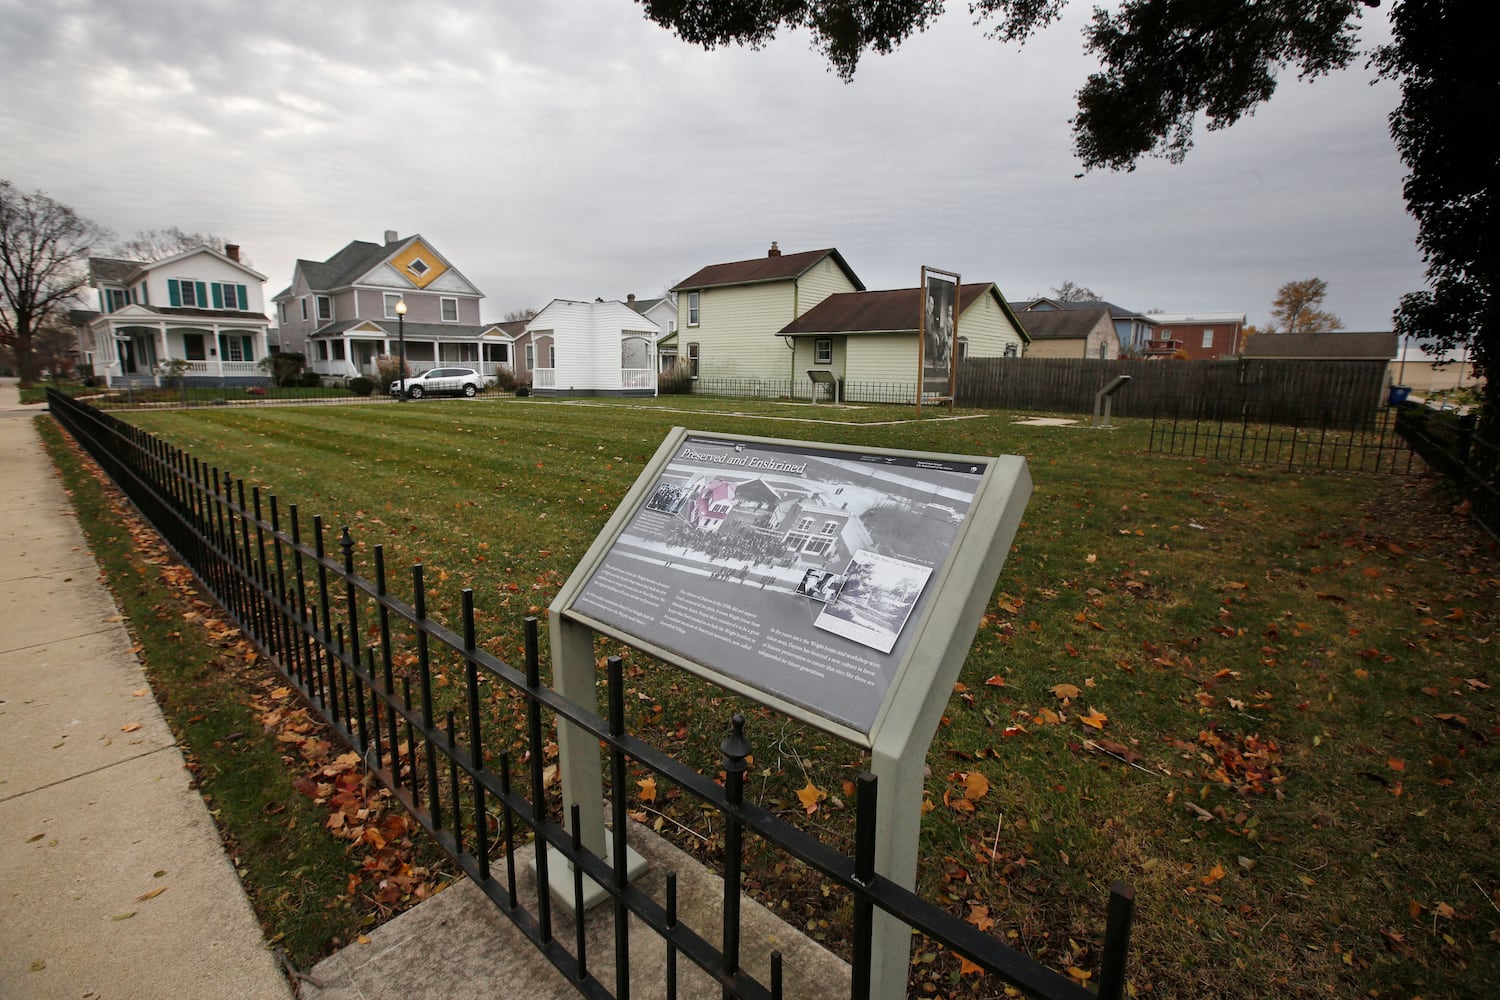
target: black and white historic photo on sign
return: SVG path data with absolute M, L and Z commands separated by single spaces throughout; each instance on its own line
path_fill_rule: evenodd
M 924 270 L 923 323 L 923 377 L 925 393 L 949 394 L 953 367 L 956 330 L 956 280 Z
M 932 571 L 931 567 L 866 550 L 854 554 L 844 574 L 844 581 L 834 601 L 830 602 L 815 621 L 816 626 L 884 652 L 890 652 L 913 609 Z
M 984 474 L 986 464 L 690 435 L 677 449 L 570 606 L 600 624 L 668 651 L 709 674 L 733 679 L 849 728 L 868 733 L 933 589 L 931 578 L 945 563 Z

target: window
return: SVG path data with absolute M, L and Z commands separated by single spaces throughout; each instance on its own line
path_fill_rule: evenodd
M 284 301 L 278 303 L 278 311 L 279 323 L 284 326 L 287 322 L 287 311 L 286 302 Z
M 167 280 L 169 305 L 174 307 L 207 308 L 209 300 L 208 284 L 190 279 L 181 279 L 171 278 Z M 217 295 L 219 290 L 215 282 L 214 290 Z
M 815 364 L 832 364 L 832 339 L 825 337 L 815 338 L 814 346 Z
M 484 360 L 488 362 L 508 365 L 510 361 L 510 344 L 484 344 Z
M 829 540 L 825 538 L 811 538 L 804 545 L 802 551 L 809 555 L 822 555 L 829 547 Z
M 815 520 L 811 517 L 802 517 L 798 522 L 796 530 L 799 532 L 811 532 Z
M 1019 357 L 1019 345 L 1012 343 L 1006 343 L 1003 356 L 1007 358 Z
M 231 361 L 254 361 L 251 336 L 246 335 L 226 334 L 221 336 L 221 352 L 224 360 Z
M 967 338 L 961 337 L 957 339 L 957 357 L 960 361 L 968 357 L 969 344 Z
M 317 346 L 318 360 L 323 360 L 325 361 L 329 359 L 328 343 L 325 341 L 318 341 Z
M 688 327 L 695 327 L 699 325 L 700 300 L 700 293 L 697 291 L 690 291 L 688 298 Z
M 525 350 L 525 365 L 527 370 L 533 370 L 535 367 L 535 348 L 533 344 L 527 343 Z
M 184 358 L 189 361 L 206 361 L 206 351 L 203 333 L 185 333 L 183 336 Z
M 345 341 L 341 340 L 336 340 L 331 342 L 332 352 L 332 359 L 341 361 L 346 359 Z
M 548 366 L 552 368 L 556 368 L 556 352 L 555 343 L 549 343 L 548 348 Z
M 691 378 L 695 379 L 699 378 L 700 366 L 700 345 L 697 343 L 689 343 L 687 346 L 687 357 Z
M 419 257 L 413 259 L 407 266 L 408 270 L 417 277 L 420 278 L 430 270 L 430 266 Z
M 330 296 L 321 295 L 317 295 L 317 307 L 318 319 L 321 321 L 330 321 L 333 317 L 333 308 Z
M 307 296 L 300 297 L 301 319 L 305 321 L 308 319 L 308 309 Z
M 828 520 L 823 523 L 820 534 L 825 535 L 833 535 L 837 533 L 838 523 L 833 520 Z
M 384 301 L 384 317 L 390 319 L 396 319 L 398 315 L 396 308 L 397 304 L 402 300 L 402 296 L 397 293 L 385 293 L 383 297 Z
M 144 305 L 149 304 L 148 287 L 148 283 L 144 281 L 137 287 L 134 301 Z
M 441 306 L 441 319 L 445 322 L 458 322 L 459 318 L 458 301 L 456 298 L 443 298 L 440 300 Z
M 105 289 L 105 312 L 112 312 L 128 304 L 128 295 L 124 290 L 116 289 Z
M 1202 347 L 1206 349 L 1214 347 L 1214 332 L 1213 328 L 1205 328 L 1203 332 L 1202 341 Z
M 213 307 L 217 309 L 238 310 L 244 310 L 248 308 L 248 302 L 244 285 L 228 282 L 216 282 L 211 285 Z

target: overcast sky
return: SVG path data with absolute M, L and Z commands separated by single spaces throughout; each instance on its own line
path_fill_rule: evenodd
M 1009 299 L 1031 298 L 1069 279 L 1133 310 L 1242 311 L 1260 325 L 1283 282 L 1317 276 L 1330 283 L 1326 305 L 1352 330 L 1388 329 L 1399 295 L 1422 286 L 1422 269 L 1400 193 L 1403 171 L 1385 127 L 1399 94 L 1363 65 L 1308 85 L 1286 77 L 1270 104 L 1228 131 L 1200 132 L 1185 165 L 1150 161 L 1132 174 L 1093 173 L 1078 179 L 1067 119 L 1089 70 L 1079 33 L 1090 5 L 1074 1 L 1068 17 L 1020 49 L 984 39 L 959 0 L 936 26 L 885 57 L 867 56 L 851 85 L 839 82 L 802 34 L 785 35 L 761 52 L 732 48 L 705 53 L 649 22 L 631 0 L 501 3 L 170 0 L 0 0 L 0 176 L 63 201 L 122 235 L 169 226 L 217 233 L 241 245 L 274 294 L 289 282 L 295 258 L 325 259 L 351 240 L 420 232 L 485 293 L 484 319 L 558 298 L 654 296 L 706 264 L 763 256 L 773 239 L 787 252 L 836 246 L 869 289 L 915 286 L 923 263 L 996 283 Z M 1365 45 L 1388 38 L 1384 12 L 1366 14 Z

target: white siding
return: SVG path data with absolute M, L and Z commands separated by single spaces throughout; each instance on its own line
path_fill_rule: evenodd
M 957 336 L 968 341 L 968 357 L 1004 357 L 1006 345 L 1014 345 L 1018 355 L 1023 353 L 1024 337 L 1010 320 L 992 294 L 986 293 L 962 314 L 958 323 Z
M 546 343 L 540 333 L 547 330 L 555 339 L 555 387 L 560 391 L 587 390 L 617 391 L 623 388 L 621 369 L 623 337 L 627 334 L 637 334 L 653 342 L 657 334 L 656 326 L 621 302 L 586 302 L 557 300 L 549 304 L 526 327 L 537 339 L 537 367 L 548 366 Z
M 701 290 L 699 326 L 687 326 L 686 292 L 679 295 L 678 337 L 681 357 L 687 357 L 687 343 L 700 344 L 700 378 L 787 377 L 792 371 L 793 358 L 776 332 L 832 294 L 856 290 L 832 258 L 824 258 L 799 279 Z
M 210 253 L 202 252 L 151 270 L 146 277 L 149 301 L 152 306 L 160 307 L 170 305 L 168 279 L 188 279 L 205 283 L 228 282 L 245 285 L 247 295 L 247 313 L 264 315 L 266 308 L 263 281 Z M 211 296 L 206 307 L 212 308 Z
M 901 383 L 914 386 L 917 380 L 918 360 L 918 337 L 913 334 L 874 334 L 849 337 L 847 362 L 845 368 L 845 377 L 849 382 Z

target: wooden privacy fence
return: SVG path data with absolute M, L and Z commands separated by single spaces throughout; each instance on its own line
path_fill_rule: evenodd
M 1226 361 L 1053 359 L 1049 358 L 969 358 L 959 363 L 956 398 L 957 406 L 1091 414 L 1096 392 L 1117 375 L 1129 375 L 1132 381 L 1113 397 L 1114 416 L 1148 418 L 1162 412 L 1192 413 L 1202 419 L 1264 421 L 1273 418 L 1286 421 L 1330 423 L 1353 428 L 1375 418 L 1386 398 L 1387 361 L 1322 361 L 1243 359 Z

